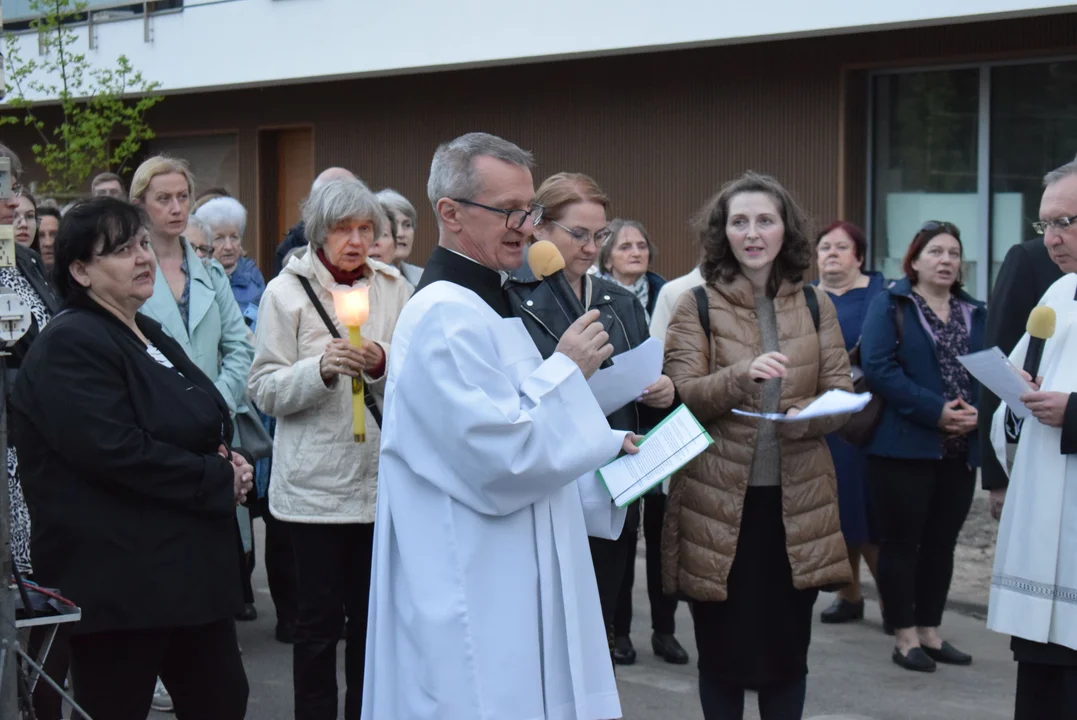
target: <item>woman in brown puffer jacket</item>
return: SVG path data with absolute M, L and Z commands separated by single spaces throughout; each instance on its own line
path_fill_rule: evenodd
M 715 444 L 675 475 L 671 483 L 663 541 L 664 590 L 689 598 L 699 654 L 700 692 L 705 720 L 742 718 L 745 688 L 757 689 L 762 720 L 800 719 L 804 703 L 812 611 L 819 589 L 849 582 L 851 573 L 840 528 L 835 471 L 824 437 L 847 421 L 843 414 L 786 424 L 734 415 L 732 409 L 794 415 L 831 388 L 852 391 L 849 363 L 834 306 L 826 294 L 804 286 L 801 276 L 810 265 L 811 252 L 804 216 L 787 191 L 773 178 L 749 173 L 729 184 L 704 208 L 697 224 L 705 255 L 703 266 L 710 337 L 702 325 L 696 292 L 683 294 L 666 331 L 665 368 L 683 401 L 714 438 Z

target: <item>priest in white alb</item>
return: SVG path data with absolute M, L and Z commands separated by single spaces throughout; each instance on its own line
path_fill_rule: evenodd
M 544 362 L 520 321 L 513 317 L 502 286 L 507 271 L 519 266 L 536 211 L 530 154 L 499 138 L 472 132 L 438 148 L 432 164 L 427 193 L 438 217 L 440 238 L 415 294 L 397 321 L 386 386 L 362 716 L 370 720 L 598 720 L 622 716 L 587 542 L 587 527 L 605 527 L 616 536 L 621 530 L 612 501 L 582 503 L 599 495 L 593 471 L 622 452 L 634 452 L 635 435 L 611 429 L 585 381 L 613 351 L 593 312 L 566 331 L 554 356 Z
M 1056 328 L 1043 347 L 1037 390 L 1020 397 L 1032 414 L 1022 421 L 1001 517 L 989 605 L 988 628 L 1013 636 L 1011 646 L 1018 664 L 1015 720 L 1077 719 L 1077 160 L 1047 174 L 1036 230 L 1042 234 L 1050 256 L 1066 274 L 1049 288 L 1039 303 L 1054 310 Z M 1007 407 L 1003 405 L 993 418 L 991 439 L 1002 467 L 1007 468 Z M 1009 358 L 1018 368 L 1023 366 L 1031 339 L 1026 333 Z

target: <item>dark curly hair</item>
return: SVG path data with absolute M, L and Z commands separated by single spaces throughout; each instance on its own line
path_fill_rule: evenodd
M 785 230 L 782 246 L 774 262 L 766 289 L 768 295 L 775 296 L 783 280 L 802 282 L 804 273 L 811 265 L 812 251 L 808 222 L 804 213 L 787 190 L 776 180 L 769 176 L 749 171 L 739 178 L 726 184 L 719 193 L 708 202 L 696 217 L 694 228 L 698 234 L 704 255 L 700 270 L 707 283 L 730 282 L 742 271 L 733 251 L 726 233 L 730 202 L 734 196 L 744 193 L 763 193 L 771 197 L 777 205 Z

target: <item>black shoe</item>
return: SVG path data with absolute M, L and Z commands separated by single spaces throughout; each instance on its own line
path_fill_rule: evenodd
M 857 603 L 850 602 L 838 596 L 831 605 L 821 613 L 820 618 L 821 622 L 827 624 L 838 624 L 861 620 L 864 618 L 864 600 L 862 599 Z
M 656 655 L 662 658 L 668 663 L 682 665 L 688 663 L 689 657 L 686 651 L 671 633 L 656 633 L 652 634 L 652 647 Z
M 277 641 L 286 644 L 294 644 L 294 625 L 278 623 L 275 630 L 275 636 Z
M 614 647 L 612 651 L 612 655 L 614 663 L 620 665 L 631 665 L 635 663 L 637 658 L 637 654 L 629 637 L 627 636 L 616 636 L 614 640 Z
M 242 611 L 235 616 L 236 621 L 248 622 L 256 620 L 258 616 L 257 611 L 253 603 L 246 603 Z
M 904 656 L 899 649 L 895 648 L 892 655 L 892 659 L 894 663 L 908 670 L 928 673 L 935 672 L 936 668 L 936 662 L 920 647 L 913 647 Z
M 965 666 L 970 665 L 973 659 L 972 656 L 957 649 L 948 642 L 944 641 L 939 649 L 934 649 L 926 646 L 922 646 L 924 651 L 930 658 L 939 663 L 954 665 Z

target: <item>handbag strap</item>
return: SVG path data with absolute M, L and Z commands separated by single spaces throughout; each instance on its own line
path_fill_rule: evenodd
M 315 293 L 308 279 L 302 276 L 296 276 L 308 297 L 332 336 L 338 339 L 342 337 L 323 305 Z M 368 392 L 364 394 L 364 402 L 366 406 L 378 427 L 381 428 L 382 424 L 382 413 L 377 407 L 372 394 Z

